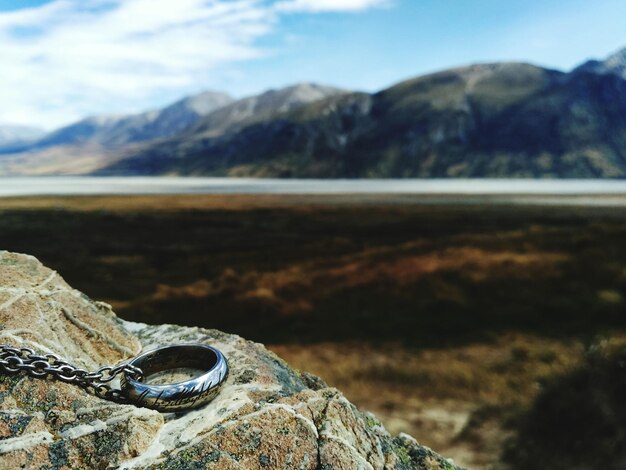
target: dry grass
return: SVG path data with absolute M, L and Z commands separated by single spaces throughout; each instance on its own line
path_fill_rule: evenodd
M 228 291 L 235 292 L 235 301 L 257 301 L 271 304 L 274 309 L 282 315 L 302 314 L 313 311 L 313 303 L 318 299 L 330 297 L 344 290 L 365 287 L 372 284 L 385 285 L 390 289 L 403 289 L 426 277 L 439 273 L 459 273 L 475 282 L 482 282 L 494 278 L 509 277 L 521 271 L 528 279 L 538 275 L 555 277 L 559 275 L 560 265 L 567 260 L 567 254 L 545 252 L 519 253 L 508 251 L 490 251 L 471 247 L 452 248 L 426 253 L 416 254 L 424 249 L 424 242 L 402 244 L 398 246 L 372 249 L 341 257 L 320 258 L 304 263 L 291 265 L 284 269 L 271 272 L 260 272 L 252 270 L 239 275 L 231 269 L 226 269 L 214 280 L 198 280 L 186 285 L 174 286 L 159 284 L 151 297 L 140 301 L 164 301 L 188 298 L 200 299 L 213 297 Z M 461 292 L 445 288 L 437 295 L 460 302 L 466 301 Z M 600 294 L 605 298 L 616 299 L 615 293 L 604 291 Z
M 545 384 L 581 365 L 585 348 L 600 337 L 616 340 L 626 336 L 626 320 L 623 316 L 626 288 L 626 208 L 545 207 L 496 204 L 434 204 L 438 201 L 420 196 L 345 196 L 163 196 L 0 199 L 0 248 L 33 254 L 92 297 L 112 303 L 121 317 L 153 323 L 172 322 L 218 328 L 267 343 L 296 367 L 316 373 L 345 392 L 354 402 L 377 413 L 393 432 L 405 431 L 474 469 L 486 468 L 498 461 L 502 444 Z
M 362 408 L 373 411 L 392 432 L 409 432 L 421 442 L 436 449 L 445 455 L 454 456 L 457 462 L 469 468 L 486 468 L 493 464 L 503 443 L 512 433 L 508 422 L 529 406 L 537 394 L 551 378 L 575 369 L 583 360 L 584 345 L 579 340 L 563 341 L 513 333 L 501 337 L 493 342 L 482 342 L 454 348 L 412 349 L 400 344 L 342 343 L 324 343 L 304 346 L 292 345 L 270 345 L 271 348 L 295 367 L 318 374 L 331 385 L 337 387 Z

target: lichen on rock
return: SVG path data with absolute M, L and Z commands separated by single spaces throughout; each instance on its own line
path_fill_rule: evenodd
M 94 301 L 72 288 L 58 275 L 29 256 L 0 251 L 0 343 L 33 348 L 42 353 L 55 353 L 81 367 L 92 369 L 124 360 L 143 350 L 174 343 L 207 343 L 219 348 L 227 357 L 230 367 L 228 380 L 215 400 L 202 408 L 185 413 L 163 414 L 147 409 L 104 401 L 75 386 L 57 381 L 0 375 L 0 469 L 33 468 L 60 469 L 88 468 L 213 469 L 400 469 L 451 470 L 458 468 L 405 434 L 393 438 L 372 415 L 360 411 L 337 390 L 329 387 L 319 378 L 294 370 L 262 345 L 220 331 L 167 325 L 152 326 L 126 322 L 117 318 L 108 305 Z

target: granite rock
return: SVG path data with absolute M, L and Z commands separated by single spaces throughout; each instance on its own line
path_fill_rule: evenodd
M 220 331 L 167 325 L 152 326 L 126 322 L 116 317 L 109 305 L 94 301 L 72 288 L 57 274 L 29 256 L 0 251 L 0 344 L 30 347 L 42 353 L 57 353 L 78 366 L 90 369 L 124 360 L 144 350 L 172 343 L 197 342 L 214 345 L 227 356 L 231 369 L 227 382 L 216 399 L 204 407 L 186 413 L 164 414 L 147 409 L 104 401 L 75 386 L 48 379 L 35 379 L 19 375 L 0 375 L 0 469 L 35 468 L 39 469 L 112 468 L 189 469 L 306 469 L 342 470 L 363 469 L 457 469 L 452 462 L 442 458 L 407 435 L 392 437 L 372 414 L 360 411 L 337 390 L 326 385 L 321 379 L 294 369 L 262 345 Z

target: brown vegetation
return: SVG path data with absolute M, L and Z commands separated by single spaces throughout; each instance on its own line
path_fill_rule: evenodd
M 538 395 L 556 379 L 585 365 L 586 350 L 605 338 L 626 338 L 626 319 L 623 314 L 626 291 L 626 210 L 621 208 L 526 206 L 495 204 L 460 204 L 458 200 L 412 196 L 262 196 L 140 196 L 136 197 L 30 198 L 0 200 L 0 248 L 33 254 L 62 273 L 71 284 L 97 298 L 112 303 L 124 318 L 152 323 L 171 322 L 220 328 L 266 343 L 295 366 L 318 374 L 365 408 L 371 409 L 394 431 L 406 431 L 471 468 L 487 468 L 498 463 L 503 446 L 512 439 Z

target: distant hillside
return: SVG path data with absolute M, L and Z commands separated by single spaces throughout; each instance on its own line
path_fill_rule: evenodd
M 204 92 L 181 100 L 162 109 L 131 115 L 90 117 L 47 134 L 40 133 L 34 138 L 17 142 L 3 142 L 0 138 L 0 176 L 13 175 L 41 176 L 48 175 L 74 175 L 87 174 L 108 165 L 115 160 L 120 148 L 128 148 L 139 143 L 166 137 L 174 136 L 210 112 L 231 102 L 232 98 L 225 94 L 213 92 Z
M 274 114 L 293 110 L 305 104 L 312 103 L 328 97 L 338 96 L 347 92 L 337 88 L 308 83 L 302 83 L 296 85 L 276 90 L 269 90 L 259 95 L 241 99 L 223 107 L 209 114 L 200 120 L 185 133 L 180 136 L 178 140 L 184 140 L 189 136 L 206 138 L 218 136 L 228 131 L 232 131 L 234 127 L 241 124 L 264 119 L 271 119 Z
M 212 111 L 232 102 L 232 98 L 225 94 L 213 92 L 205 92 L 177 102 L 163 109 L 133 115 L 121 116 L 101 116 L 91 117 L 60 129 L 48 135 L 36 142 L 35 148 L 44 148 L 61 145 L 98 144 L 106 148 L 120 147 L 128 144 L 156 139 L 175 135 L 194 123 L 199 119 Z
M 184 99 L 161 110 L 126 116 L 100 116 L 88 118 L 53 132 L 40 139 L 20 147 L 0 148 L 0 171 L 0 175 L 70 175 L 88 174 L 107 167 L 125 156 L 153 146 L 158 147 L 168 138 L 183 145 L 190 141 L 189 135 L 200 136 L 217 135 L 241 125 L 268 117 L 278 112 L 285 112 L 314 101 L 346 92 L 340 89 L 312 84 L 300 84 L 277 90 L 271 90 L 261 94 L 234 101 L 225 94 L 208 92 Z
M 337 95 L 290 110 L 277 110 L 227 128 L 220 127 L 219 110 L 205 118 L 181 137 L 136 149 L 125 154 L 124 158 L 102 170 L 100 174 L 141 174 L 222 175 L 276 177 L 553 177 L 561 178 L 626 177 L 626 81 L 619 71 L 619 61 L 611 57 L 601 69 L 582 66 L 569 74 L 520 63 L 508 63 L 476 65 L 445 71 L 407 81 L 375 94 L 355 93 Z
M 131 149 L 130 151 L 123 153 L 118 162 L 99 171 L 100 174 L 145 174 L 178 173 L 178 170 L 169 166 L 180 158 L 184 159 L 203 151 L 206 142 L 211 142 L 218 138 L 236 134 L 254 124 L 271 121 L 277 116 L 295 111 L 314 103 L 348 94 L 345 90 L 308 83 L 303 83 L 281 89 L 268 91 L 256 96 L 240 99 L 209 114 L 185 131 L 174 137 Z M 161 161 L 160 155 L 165 155 L 165 161 Z

